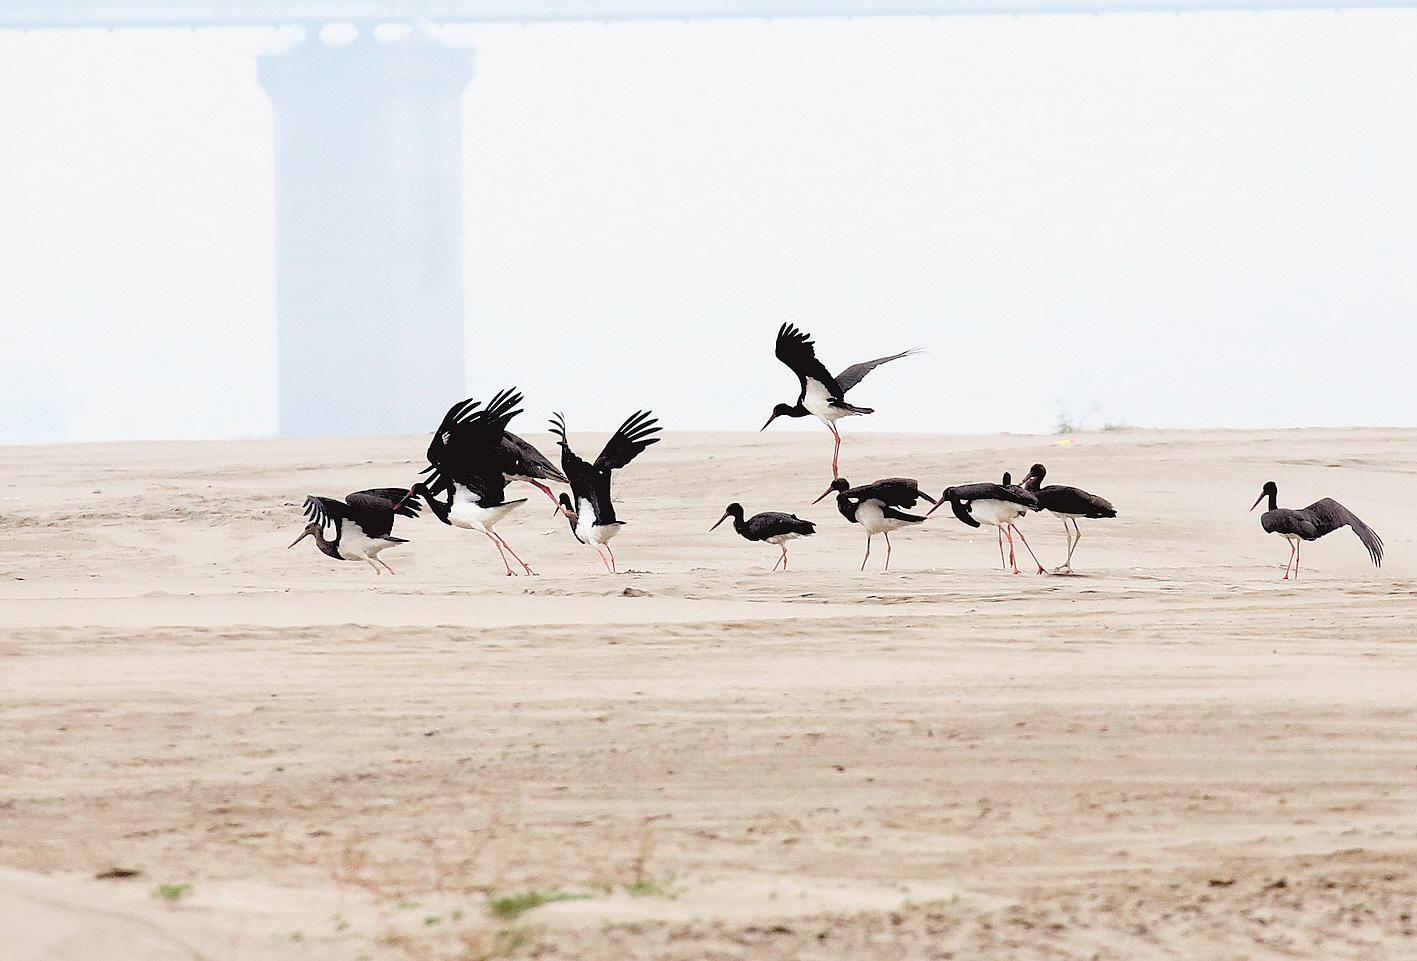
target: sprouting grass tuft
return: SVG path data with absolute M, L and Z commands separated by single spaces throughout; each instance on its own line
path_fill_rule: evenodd
M 563 901 L 588 899 L 592 896 L 586 893 L 570 892 L 558 889 L 532 890 L 491 897 L 488 901 L 488 905 L 493 914 L 502 919 L 511 919 L 517 917 L 523 913 L 548 903 Z
M 652 897 L 673 899 L 676 895 L 669 883 L 651 878 L 642 877 L 624 886 L 624 890 L 632 897 Z
M 171 903 L 175 903 L 192 893 L 193 889 L 192 885 L 184 883 L 177 884 L 159 884 L 152 891 L 153 898 Z

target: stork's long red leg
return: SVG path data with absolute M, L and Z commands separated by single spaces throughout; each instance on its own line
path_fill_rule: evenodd
M 1299 575 L 1301 546 L 1301 541 L 1297 540 L 1294 543 L 1294 579 L 1297 580 Z
M 1289 580 L 1290 569 L 1294 562 L 1297 549 L 1294 541 L 1290 539 L 1291 554 L 1286 564 L 1286 569 L 1282 578 L 1285 581 Z
M 612 549 L 606 544 L 606 550 L 610 557 L 611 563 L 611 573 L 618 573 L 618 566 Z
M 1023 543 L 1037 566 L 1037 574 L 1045 574 L 1045 570 L 1032 551 L 1021 530 L 1011 524 L 1009 525 L 1012 531 L 1018 534 L 1020 539 Z
M 1012 533 L 1006 526 L 1003 530 L 1008 540 L 1009 546 L 1009 561 L 1012 568 L 1012 572 L 1016 574 L 1020 573 L 1017 566 L 1014 546 L 1012 538 Z
M 506 576 L 514 576 L 515 573 L 508 562 L 499 539 L 490 532 L 484 531 L 484 532 L 494 544 L 497 548 L 506 568 Z
M 860 569 L 864 571 L 867 562 L 869 558 L 872 536 L 868 533 L 868 540 L 865 555 Z
M 884 535 L 887 546 L 887 553 L 885 565 L 883 570 L 889 570 L 889 565 L 891 553 L 891 544 L 889 538 L 889 533 L 887 530 Z
M 611 572 L 610 565 L 600 547 L 598 545 L 594 547 L 597 550 L 597 554 L 607 572 Z
M 834 438 L 833 467 L 832 465 L 833 475 L 833 480 L 840 476 L 839 467 L 839 453 L 841 442 L 841 438 L 839 432 L 834 425 L 830 425 Z
M 782 548 L 782 563 L 784 572 L 788 571 L 788 553 L 784 542 L 781 546 Z
M 996 531 L 998 535 L 998 545 L 1000 550 L 1001 560 L 1001 567 L 1007 568 L 1008 564 L 1004 552 L 1004 533 L 1002 527 L 996 527 Z
M 499 535 L 494 535 L 496 539 L 512 556 L 523 568 L 528 575 L 535 575 L 535 572 L 520 558 L 506 541 Z

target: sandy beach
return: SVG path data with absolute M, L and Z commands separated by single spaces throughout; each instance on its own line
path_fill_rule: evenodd
M 7 961 L 286 961 L 540 959 L 956 959 L 960 960 L 1417 959 L 1417 515 L 1405 501 L 1417 466 L 1417 430 L 1090 432 L 1071 437 L 850 434 L 841 456 L 846 477 L 916 476 L 929 491 L 1047 464 L 1050 481 L 1095 490 L 1118 506 L 1118 519 L 1086 522 L 1070 578 L 1001 571 L 993 531 L 968 529 L 943 509 L 922 528 L 897 534 L 889 573 L 879 538 L 867 572 L 858 572 L 865 537 L 817 496 L 830 480 L 827 433 L 669 434 L 615 480 L 625 530 L 613 544 L 624 574 L 610 577 L 537 491 L 499 530 L 541 576 L 508 578 L 487 539 L 419 517 L 395 528 L 412 542 L 383 554 L 397 577 L 286 545 L 300 532 L 302 498 L 414 481 L 427 438 L 0 447 L 0 957 Z M 1348 530 L 1305 547 L 1301 581 L 1279 581 L 1289 549 L 1246 511 L 1271 478 L 1287 507 L 1335 496 L 1381 533 L 1389 555 L 1380 571 Z M 793 544 L 791 572 L 769 574 L 777 551 L 710 527 L 731 500 L 817 520 L 819 535 Z M 1049 567 L 1065 554 L 1060 522 L 1035 515 L 1022 526 Z M 584 451 L 605 436 L 575 435 Z

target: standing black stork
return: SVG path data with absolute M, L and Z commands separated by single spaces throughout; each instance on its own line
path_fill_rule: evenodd
M 384 570 L 395 573 L 378 555 L 383 550 L 393 545 L 407 543 L 406 539 L 391 536 L 395 514 L 417 518 L 420 506 L 418 498 L 403 488 L 365 490 L 350 494 L 343 500 L 307 495 L 302 510 L 308 521 L 302 533 L 287 548 L 292 548 L 307 536 L 314 536 L 319 550 L 330 557 L 341 560 L 365 560 L 379 574 Z M 334 538 L 325 537 L 326 527 L 333 525 Z
M 501 445 L 507 424 L 518 414 L 522 395 L 514 389 L 505 389 L 496 394 L 486 408 L 480 408 L 478 401 L 463 401 L 451 408 L 429 447 L 428 455 L 433 471 L 431 477 L 412 486 L 411 493 L 422 496 L 435 516 L 447 525 L 483 532 L 497 547 L 508 576 L 515 574 L 505 554 L 510 552 L 528 575 L 535 573 L 494 529 L 495 525 L 515 508 L 525 503 L 525 498 L 509 501 L 505 497 L 506 481 Z M 438 500 L 439 493 L 446 495 L 446 500 Z
M 1030 469 L 1023 483 L 1023 489 L 1035 495 L 1041 508 L 1061 518 L 1068 544 L 1068 553 L 1064 564 L 1053 570 L 1055 574 L 1072 574 L 1071 560 L 1081 536 L 1076 518 L 1101 519 L 1117 517 L 1117 511 L 1110 502 L 1101 497 L 1075 487 L 1059 485 L 1040 486 L 1047 473 L 1043 464 L 1035 463 Z
M 1268 508 L 1261 518 L 1261 525 L 1265 532 L 1279 534 L 1290 542 L 1291 554 L 1283 579 L 1288 581 L 1291 564 L 1297 581 L 1299 570 L 1299 542 L 1312 541 L 1343 527 L 1351 527 L 1368 551 L 1375 566 L 1381 566 L 1384 550 L 1382 539 L 1357 516 L 1333 499 L 1324 498 L 1301 510 L 1278 508 L 1277 503 L 1277 486 L 1272 480 L 1265 483 L 1251 511 L 1268 497 Z
M 891 553 L 890 532 L 924 523 L 926 516 L 908 513 L 904 509 L 913 508 L 920 498 L 935 504 L 934 499 L 920 490 L 916 480 L 907 478 L 886 478 L 870 484 L 852 488 L 845 478 L 837 477 L 827 489 L 813 503 L 819 502 L 835 491 L 838 509 L 844 518 L 863 527 L 869 535 L 861 568 L 863 572 L 869 557 L 872 539 L 876 533 L 884 533 L 888 552 L 882 570 L 888 570 Z
M 728 505 L 722 517 L 708 530 L 713 531 L 725 520 L 732 517 L 735 531 L 747 541 L 770 543 L 780 547 L 781 555 L 772 570 L 776 571 L 779 563 L 784 571 L 788 571 L 788 556 L 786 543 L 791 540 L 813 535 L 816 531 L 814 522 L 802 519 L 793 514 L 781 512 L 764 512 L 756 514 L 746 520 L 742 504 L 735 502 Z
M 1029 512 L 1039 510 L 1039 503 L 1034 495 L 1018 486 L 987 483 L 977 483 L 944 488 L 937 504 L 926 514 L 927 518 L 941 505 L 948 502 L 957 518 L 967 525 L 976 528 L 988 523 L 997 528 L 1002 560 L 1004 537 L 1008 538 L 1009 548 L 1007 564 L 1015 574 L 1019 574 L 1012 535 L 1017 534 L 1034 560 L 1041 575 L 1045 570 L 1013 521 Z
M 532 485 L 546 494 L 553 504 L 557 503 L 557 497 L 543 481 L 567 483 L 566 477 L 534 445 L 510 431 L 505 431 L 492 459 L 508 483 L 523 482 Z M 422 473 L 434 471 L 434 462 L 440 458 L 450 429 L 480 406 L 480 402 L 470 398 L 451 406 L 435 434 L 429 449 L 429 465 Z
M 841 437 L 834 423 L 841 417 L 872 414 L 874 409 L 850 404 L 845 399 L 845 393 L 861 382 L 865 376 L 878 366 L 916 353 L 914 349 L 852 365 L 834 377 L 816 356 L 814 344 L 810 336 L 793 325 L 785 323 L 780 327 L 776 340 L 775 355 L 797 375 L 800 387 L 799 396 L 794 405 L 776 404 L 768 420 L 760 430 L 764 430 L 780 415 L 794 418 L 814 415 L 826 425 L 834 436 L 833 477 L 839 477 L 839 454 Z
M 625 524 L 616 517 L 610 488 L 612 471 L 622 468 L 660 438 L 652 436 L 661 430 L 650 411 L 637 411 L 625 420 L 606 444 L 593 464 L 586 462 L 572 451 L 567 440 L 564 416 L 556 412 L 551 422 L 551 433 L 557 437 L 561 448 L 561 465 L 570 485 L 574 500 L 563 493 L 558 502 L 578 542 L 594 546 L 608 572 L 619 573 L 609 542 Z M 599 551 L 602 546 L 609 555 L 609 560 Z

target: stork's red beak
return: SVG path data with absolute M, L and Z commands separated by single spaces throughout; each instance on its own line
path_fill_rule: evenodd
M 935 511 L 947 501 L 942 497 L 938 500 L 936 502 L 925 515 L 928 519 Z
M 289 545 L 287 549 L 291 549 L 292 548 L 307 536 L 310 536 L 310 531 L 306 530 Z
M 710 533 L 723 523 L 724 520 L 728 519 L 731 515 L 729 512 L 725 512 L 721 518 L 709 529 Z
M 1251 513 L 1264 500 L 1265 494 L 1262 492 L 1254 503 L 1250 509 Z
M 819 502 L 825 498 L 833 492 L 835 488 L 829 486 L 827 490 L 821 495 L 812 502 L 815 504 Z
M 776 419 L 778 415 L 774 412 L 768 419 L 760 430 L 760 432 L 764 430 Z

